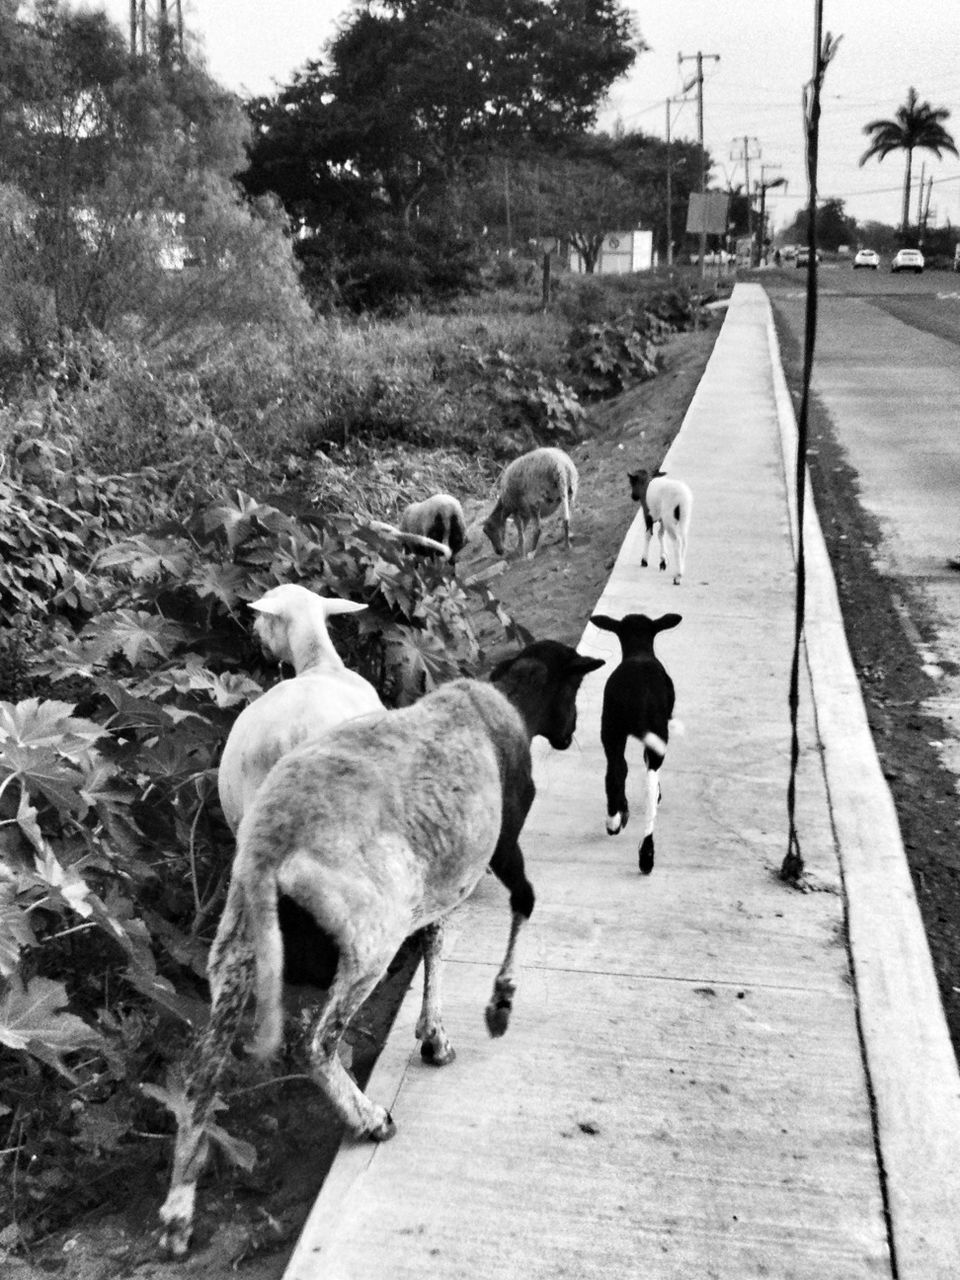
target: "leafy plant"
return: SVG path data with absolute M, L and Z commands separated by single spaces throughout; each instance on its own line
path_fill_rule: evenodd
M 548 376 L 540 368 L 523 365 L 508 352 L 500 348 L 488 353 L 477 347 L 465 346 L 462 350 L 475 372 L 480 376 L 472 387 L 473 394 L 489 398 L 496 407 L 504 430 L 512 436 L 516 445 L 522 448 L 564 437 L 576 439 L 583 424 L 584 410 L 574 389 L 559 378 Z
M 661 336 L 662 329 L 629 312 L 616 320 L 583 325 L 573 330 L 570 337 L 568 363 L 577 386 L 591 398 L 601 398 L 619 393 L 632 383 L 645 381 L 657 375 L 658 365 L 655 336 Z

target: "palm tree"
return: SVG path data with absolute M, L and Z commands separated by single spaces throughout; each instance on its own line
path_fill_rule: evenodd
M 951 113 L 946 107 L 933 108 L 929 102 L 919 102 L 915 88 L 910 87 L 904 104 L 898 108 L 894 119 L 878 119 L 865 124 L 863 132 L 871 136 L 870 145 L 859 160 L 860 167 L 875 156 L 880 160 L 893 151 L 902 150 L 906 152 L 906 168 L 903 192 L 902 229 L 906 233 L 908 223 L 913 150 L 920 148 L 935 152 L 939 159 L 945 150 L 957 157 L 958 152 L 951 135 L 942 125 Z

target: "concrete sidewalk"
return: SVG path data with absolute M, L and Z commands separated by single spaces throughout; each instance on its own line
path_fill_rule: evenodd
M 793 535 L 784 466 L 792 467 L 794 429 L 763 289 L 738 284 L 715 351 L 665 467 L 692 485 L 695 501 L 686 581 L 639 567 L 642 519 L 630 530 L 597 612 L 683 613 L 683 624 L 659 638 L 658 651 L 673 676 L 686 735 L 672 739 L 664 771 L 655 871 L 638 876 L 640 769 L 627 782 L 636 812 L 625 834 L 606 837 L 598 708 L 609 665 L 582 687 L 578 741 L 566 754 L 537 750 L 538 797 L 522 840 L 538 906 L 521 942 L 519 988 L 510 1030 L 501 1041 L 487 1039 L 482 1013 L 506 944 L 509 912 L 503 887 L 488 876 L 448 928 L 444 1012 L 458 1061 L 441 1071 L 421 1064 L 413 1032 L 421 993 L 416 979 L 367 1090 L 393 1112 L 398 1136 L 385 1146 L 345 1142 L 306 1225 L 284 1280 L 353 1280 L 595 1277 L 852 1280 L 861 1276 L 938 1280 L 960 1276 L 960 1088 L 891 802 L 874 755 L 815 515 L 807 509 L 808 662 L 803 671 L 798 821 L 802 852 L 818 892 L 797 893 L 777 879 L 785 848 L 789 729 L 787 697 L 793 626 Z M 588 626 L 581 649 L 617 661 L 615 638 Z

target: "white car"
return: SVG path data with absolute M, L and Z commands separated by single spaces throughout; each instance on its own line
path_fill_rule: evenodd
M 917 249 L 904 248 L 897 251 L 891 263 L 891 272 L 896 273 L 903 271 L 913 271 L 918 274 L 922 273 L 925 265 L 923 254 Z
M 868 248 L 862 248 L 856 252 L 853 262 L 854 269 L 861 268 L 866 268 L 879 269 L 880 263 L 880 259 L 879 255 L 875 250 Z

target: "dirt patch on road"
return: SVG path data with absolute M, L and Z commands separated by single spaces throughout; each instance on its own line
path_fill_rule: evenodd
M 906 587 L 878 570 L 876 556 L 881 543 L 880 528 L 860 504 L 857 474 L 849 464 L 827 412 L 813 396 L 809 418 L 809 464 L 816 507 L 836 579 L 848 644 L 857 672 L 876 749 L 893 797 L 955 1051 L 960 1057 L 960 803 L 955 775 L 943 765 L 937 746 L 950 736 L 946 726 L 924 705 L 939 692 L 911 635 L 910 626 L 918 627 L 923 644 L 933 649 L 936 634 L 921 595 L 905 597 Z M 787 381 L 798 410 L 803 355 L 789 328 L 777 314 L 777 329 Z
M 120 1162 L 106 1160 L 100 1184 L 83 1189 L 63 1188 L 78 1211 L 71 1226 L 33 1247 L 29 1260 L 0 1256 L 8 1280 L 34 1280 L 53 1275 L 68 1280 L 232 1280 L 238 1273 L 250 1280 L 281 1280 L 292 1247 L 339 1145 L 340 1128 L 294 1054 L 285 1067 L 286 1078 L 263 1083 L 240 1073 L 222 1089 L 231 1107 L 220 1121 L 231 1133 L 255 1146 L 259 1160 L 249 1175 L 216 1163 L 200 1185 L 194 1251 L 184 1263 L 166 1263 L 158 1258 L 154 1227 L 169 1173 L 171 1140 L 165 1135 L 143 1135 L 140 1144 Z M 513 616 L 536 636 L 577 644 L 637 508 L 630 498 L 625 475 L 628 464 L 657 469 L 678 430 L 714 345 L 721 321 L 717 317 L 704 329 L 676 337 L 664 346 L 661 375 L 591 412 L 589 438 L 572 450 L 580 474 L 580 489 L 573 520 L 573 546 L 565 552 L 556 519 L 547 522 L 539 552 L 533 561 L 511 561 L 490 586 Z M 416 965 L 416 958 L 408 946 L 398 957 L 387 979 L 359 1013 L 352 1035 L 354 1073 L 364 1086 Z M 480 541 L 460 559 L 464 577 L 496 563 Z M 493 643 L 498 625 L 486 614 L 476 619 L 489 664 L 499 655 Z M 472 521 L 482 515 L 480 504 L 473 504 Z

